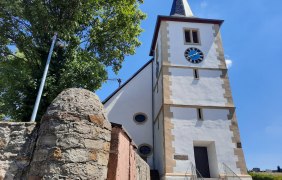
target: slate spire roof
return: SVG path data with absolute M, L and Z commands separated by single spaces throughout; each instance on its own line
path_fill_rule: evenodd
M 181 16 L 185 16 L 189 17 L 193 16 L 193 14 L 191 9 L 187 1 L 188 0 L 173 0 L 172 8 L 171 11 L 170 15 L 172 16 L 176 15 Z

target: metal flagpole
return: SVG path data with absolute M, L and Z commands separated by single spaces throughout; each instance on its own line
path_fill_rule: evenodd
M 57 33 L 55 33 L 52 39 L 53 39 L 51 47 L 49 53 L 45 68 L 41 82 L 40 86 L 36 100 L 33 111 L 32 116 L 30 121 L 33 122 L 35 121 L 38 109 L 42 94 L 46 79 L 50 63 L 51 59 L 51 58 L 55 44 L 55 43 L 57 39 Z

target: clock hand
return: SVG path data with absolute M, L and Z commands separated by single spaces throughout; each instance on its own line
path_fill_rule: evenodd
M 199 54 L 197 53 L 194 54 L 189 56 L 190 58 Z

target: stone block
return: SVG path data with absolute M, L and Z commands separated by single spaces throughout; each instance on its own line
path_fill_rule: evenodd
M 6 139 L 0 139 L 0 149 L 4 149 L 4 148 L 7 144 L 8 143 L 4 140 Z
M 177 160 L 188 160 L 188 155 L 174 155 L 174 159 Z
M 104 119 L 103 116 L 99 115 L 89 115 L 89 120 L 93 123 L 97 124 L 99 126 L 103 126 Z
M 56 160 L 58 160 L 62 158 L 62 152 L 60 148 L 55 148 L 53 151 L 52 158 Z
M 56 142 L 57 146 L 58 146 L 66 148 L 82 148 L 84 147 L 84 143 L 83 145 L 82 140 L 83 138 L 76 137 L 74 134 L 66 134 L 64 135 L 58 139 L 57 140 L 57 144 Z
M 41 149 L 35 152 L 37 153 L 34 153 L 33 160 L 34 161 L 42 161 L 47 160 L 48 156 L 48 150 L 46 149 Z
M 93 150 L 89 152 L 89 156 L 91 160 L 96 161 L 97 161 L 97 151 L 95 150 Z
M 67 149 L 69 150 L 65 150 L 67 151 L 63 153 L 63 159 L 68 162 L 80 162 L 80 163 L 89 161 L 89 155 L 88 157 L 89 151 L 86 149 Z
M 38 144 L 39 146 L 52 147 L 56 145 L 57 137 L 54 135 L 44 135 L 46 136 L 41 136 L 38 140 Z
M 97 154 L 98 158 L 98 164 L 103 166 L 107 166 L 108 164 L 109 158 L 109 154 L 107 153 L 101 152 Z
M 103 146 L 103 150 L 106 152 L 109 152 L 110 150 L 110 143 L 109 142 L 105 142 Z
M 85 148 L 90 149 L 103 149 L 103 147 L 104 141 L 102 140 L 98 140 L 84 139 L 84 142 Z
M 88 134 L 92 132 L 92 128 L 88 125 L 74 124 L 73 125 L 73 131 L 81 134 Z

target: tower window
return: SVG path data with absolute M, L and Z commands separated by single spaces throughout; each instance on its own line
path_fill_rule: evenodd
M 185 30 L 185 42 L 188 43 L 192 43 L 191 39 L 190 30 Z
M 156 78 L 158 78 L 159 72 L 159 61 L 157 61 L 156 64 Z
M 198 31 L 196 30 L 192 30 L 193 43 L 199 43 L 198 35 Z
M 199 31 L 196 29 L 185 29 L 184 32 L 185 39 L 185 43 L 192 44 L 200 44 Z
M 203 118 L 202 109 L 197 109 L 198 119 L 199 120 L 203 120 Z
M 199 79 L 199 74 L 198 69 L 194 69 L 193 72 L 194 70 L 194 77 L 195 79 Z

